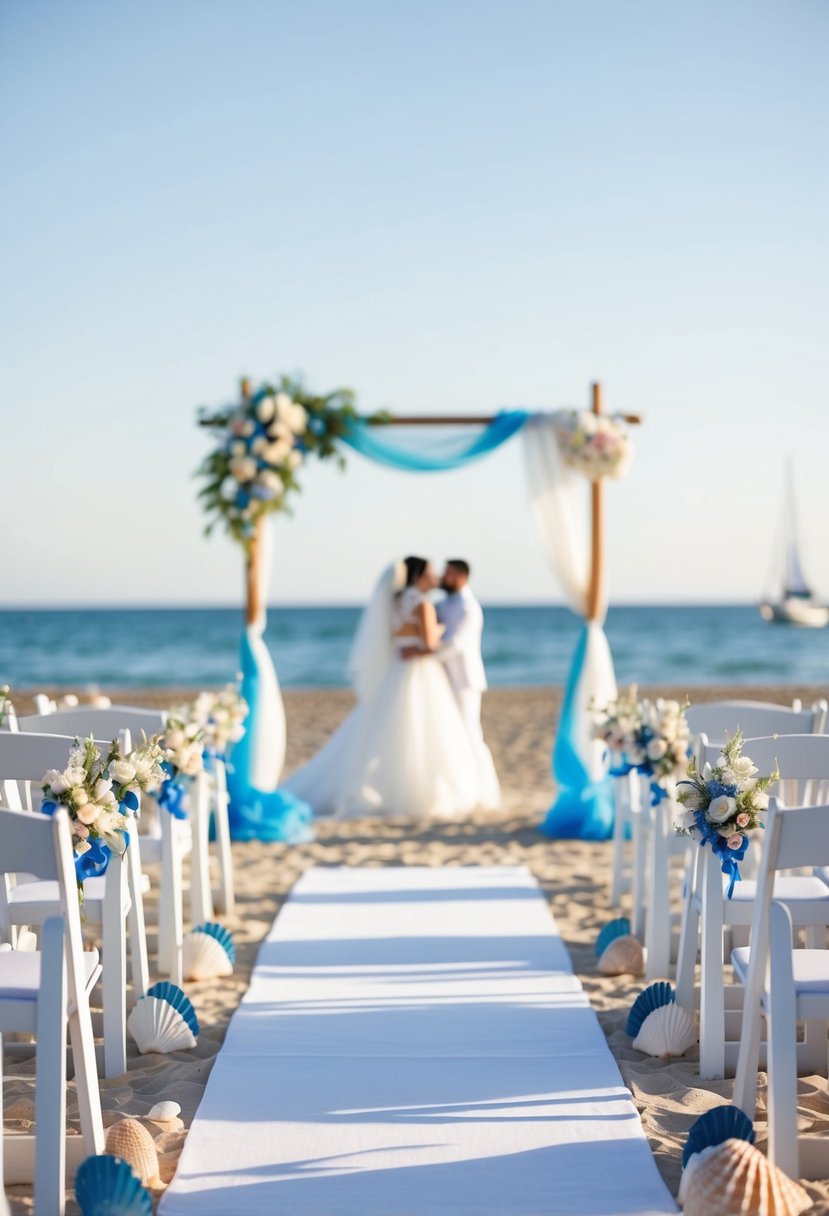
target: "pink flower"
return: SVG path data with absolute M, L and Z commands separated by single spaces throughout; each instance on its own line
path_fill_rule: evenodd
M 80 839 L 86 839 L 89 835 L 89 831 L 88 827 L 76 820 L 72 824 L 72 835 Z
M 744 828 L 749 824 L 749 815 L 745 813 L 742 813 L 738 815 L 736 820 L 737 826 Z
M 743 845 L 743 836 L 739 833 L 733 833 L 727 840 L 727 847 L 732 850 L 737 850 Z

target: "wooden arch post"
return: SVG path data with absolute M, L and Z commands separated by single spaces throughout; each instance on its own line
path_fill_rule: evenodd
M 591 556 L 589 577 L 586 600 L 586 621 L 591 622 L 599 620 L 603 599 L 604 567 L 604 478 L 597 478 L 591 482 Z M 592 412 L 597 416 L 603 413 L 603 397 L 601 383 L 594 382 L 591 388 L 592 400 L 591 404 Z
M 263 549 L 265 541 L 264 531 L 267 525 L 265 518 L 261 514 L 256 517 L 246 551 L 245 585 L 246 589 L 246 624 L 250 626 L 257 623 L 261 618 L 265 590 L 262 585 L 263 577 Z M 245 376 L 240 382 L 241 397 L 245 403 L 249 402 L 252 394 L 251 380 Z

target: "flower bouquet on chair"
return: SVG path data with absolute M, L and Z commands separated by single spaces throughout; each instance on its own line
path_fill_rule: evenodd
M 743 735 L 738 731 L 728 740 L 715 766 L 707 765 L 700 774 L 693 758 L 689 761 L 686 780 L 682 780 L 678 800 L 684 810 L 676 828 L 679 833 L 697 838 L 701 847 L 709 846 L 720 861 L 723 873 L 729 877 L 728 898 L 732 897 L 735 882 L 740 879 L 739 864 L 748 849 L 750 832 L 762 826 L 761 816 L 767 810 L 769 802 L 768 789 L 779 777 L 778 771 L 764 777 L 757 777 L 757 769 L 749 757 L 742 755 Z
M 157 747 L 151 742 L 122 759 L 118 742 L 113 742 L 104 757 L 92 738 L 77 740 L 70 750 L 65 770 L 49 770 L 43 777 L 41 811 L 49 815 L 61 808 L 66 808 L 70 821 L 77 879 L 80 891 L 85 879 L 105 873 L 112 853 L 122 856 L 129 844 L 129 823 L 139 810 L 139 792 L 148 787 L 158 769 Z
M 638 698 L 636 686 L 632 686 L 601 712 L 594 726 L 594 736 L 603 741 L 617 757 L 610 774 L 622 777 L 633 770 L 650 778 L 651 803 L 657 807 L 668 795 L 667 784 L 685 774 L 690 751 L 690 731 L 685 715 L 685 708 L 678 701 L 658 699 L 654 701 Z
M 186 819 L 188 811 L 189 779 L 201 773 L 204 767 L 204 732 L 202 724 L 195 718 L 191 706 L 183 706 L 169 715 L 165 732 L 158 741 L 165 755 L 160 767 L 163 771 L 162 779 L 154 792 L 158 805 L 178 819 Z
M 244 723 L 249 711 L 247 703 L 232 683 L 220 692 L 201 692 L 192 705 L 192 719 L 200 723 L 203 734 L 203 749 L 208 756 L 217 755 L 224 757 L 230 745 L 239 741 L 244 733 Z

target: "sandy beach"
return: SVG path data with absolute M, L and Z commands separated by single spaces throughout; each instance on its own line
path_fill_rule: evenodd
M 230 1017 L 245 989 L 259 943 L 298 876 L 310 865 L 362 865 L 527 864 L 542 887 L 637 1106 L 658 1166 L 674 1194 L 679 1182 L 682 1148 L 688 1128 L 700 1112 L 730 1098 L 732 1082 L 699 1083 L 696 1049 L 681 1060 L 666 1064 L 635 1053 L 624 1028 L 628 1010 L 644 981 L 598 977 L 593 946 L 599 927 L 615 913 L 608 902 L 610 845 L 546 840 L 536 826 L 554 795 L 549 759 L 551 737 L 560 706 L 560 689 L 493 690 L 485 697 L 484 726 L 504 788 L 506 806 L 500 815 L 479 815 L 455 824 L 391 824 L 374 821 L 319 823 L 314 843 L 294 847 L 248 843 L 234 845 L 238 905 L 236 918 L 227 922 L 236 938 L 237 964 L 231 979 L 186 985 L 203 1029 L 196 1050 L 142 1058 L 130 1042 L 128 1074 L 101 1084 L 106 1124 L 125 1116 L 143 1117 L 155 1102 L 171 1098 L 182 1105 L 181 1122 L 170 1129 L 144 1120 L 157 1142 L 163 1179 L 170 1178 Z M 312 755 L 352 704 L 349 693 L 339 692 L 287 692 L 290 768 Z M 5 1087 L 5 1118 L 7 1131 L 31 1129 L 33 1065 L 15 1068 Z M 825 1077 L 800 1079 L 799 1121 L 803 1130 L 829 1133 L 829 1089 Z M 823 691 L 815 688 L 693 689 L 694 702 L 732 696 L 788 702 L 796 695 L 809 702 Z M 178 698 L 173 690 L 131 691 L 116 698 L 134 704 L 168 705 Z M 816 1213 L 829 1214 L 829 1183 L 808 1186 Z M 31 1194 L 19 1187 L 10 1193 L 13 1213 L 31 1212 Z M 758 1121 L 758 1144 L 764 1146 L 763 1112 Z M 78 1127 L 70 1092 L 70 1120 Z M 684 688 L 660 691 L 684 697 Z M 153 896 L 148 901 L 150 920 L 154 917 Z M 19 708 L 26 712 L 26 698 L 20 697 Z

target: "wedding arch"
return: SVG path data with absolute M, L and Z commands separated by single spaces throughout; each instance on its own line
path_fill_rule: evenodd
M 551 837 L 601 840 L 610 837 L 613 824 L 612 795 L 601 748 L 592 738 L 589 706 L 606 704 L 616 693 L 612 656 L 603 628 L 607 609 L 604 574 L 604 480 L 625 474 L 633 451 L 626 426 L 640 422 L 636 415 L 606 415 L 601 386 L 593 383 L 591 409 L 539 412 L 508 410 L 481 416 L 358 414 L 351 391 L 342 389 L 321 396 L 310 393 L 301 382 L 285 378 L 273 385 L 242 380 L 239 401 L 216 411 L 201 410 L 199 423 L 216 431 L 219 441 L 203 462 L 201 498 L 208 516 L 207 532 L 222 524 L 245 554 L 246 613 L 241 645 L 242 692 L 250 708 L 245 735 L 233 748 L 229 778 L 232 834 L 239 839 L 299 841 L 310 834 L 310 808 L 279 786 L 286 750 L 285 713 L 275 668 L 264 641 L 272 515 L 288 512 L 305 462 L 314 457 L 345 463 L 344 448 L 392 468 L 412 472 L 435 472 L 459 468 L 489 454 L 520 433 L 523 444 L 530 500 L 544 552 L 572 610 L 583 622 L 571 664 L 551 760 L 558 794 L 541 827 Z M 584 529 L 584 479 L 589 484 L 589 526 Z

